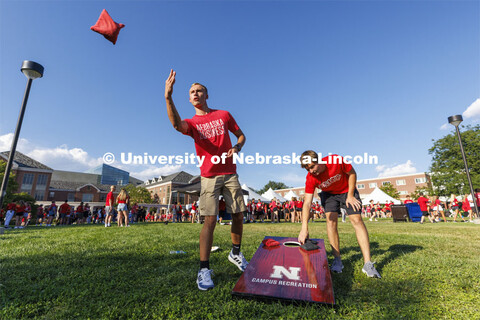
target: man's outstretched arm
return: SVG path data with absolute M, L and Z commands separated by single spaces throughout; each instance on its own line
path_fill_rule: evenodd
M 175 80 L 176 72 L 171 69 L 169 76 L 165 83 L 165 96 L 167 108 L 168 117 L 174 128 L 178 131 L 182 133 L 186 133 L 188 129 L 188 124 L 184 121 L 182 121 L 176 108 L 174 104 L 172 96 L 173 92 L 173 87 Z

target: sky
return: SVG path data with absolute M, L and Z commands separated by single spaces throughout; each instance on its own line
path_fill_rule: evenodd
M 17 149 L 54 169 L 83 172 L 102 163 L 103 155 L 108 152 L 115 156 L 113 166 L 129 171 L 131 175 L 143 180 L 183 170 L 195 175 L 201 173 L 195 164 L 123 164 L 121 154 L 164 156 L 194 153 L 194 140 L 175 131 L 168 120 L 163 86 L 171 68 L 177 72 L 173 98 L 181 118 L 192 118 L 195 110 L 188 100 L 188 89 L 194 81 L 208 86 L 210 108 L 228 110 L 248 138 L 242 152 L 246 155 L 290 155 L 312 149 L 325 155 L 332 153 L 355 156 L 366 153 L 377 156 L 378 164 L 354 164 L 359 179 L 364 179 L 428 171 L 431 161 L 428 150 L 436 140 L 450 133 L 455 128 L 447 123 L 448 115 L 463 114 L 465 124 L 480 124 L 480 3 L 476 1 L 87 1 L 44 1 L 0 0 L 0 151 L 9 151 L 27 81 L 20 69 L 23 60 L 32 60 L 45 66 L 44 77 L 33 81 Z M 304 185 L 306 172 L 295 164 L 244 164 L 237 167 L 241 182 L 259 190 L 270 180 L 282 182 L 291 187 Z M 116 22 L 125 24 L 115 45 L 91 30 L 104 8 Z

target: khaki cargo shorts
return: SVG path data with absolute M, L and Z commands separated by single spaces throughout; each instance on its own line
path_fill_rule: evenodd
M 226 203 L 226 209 L 228 213 L 233 214 L 245 212 L 247 210 L 244 201 L 242 189 L 239 183 L 237 174 L 232 174 L 228 175 L 221 175 L 208 178 L 204 177 L 201 177 L 201 184 L 200 203 L 199 207 L 201 216 L 214 216 L 218 214 L 219 208 L 219 196 L 222 195 Z

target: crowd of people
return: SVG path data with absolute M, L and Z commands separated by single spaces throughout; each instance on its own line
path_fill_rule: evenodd
M 34 216 L 32 212 L 31 205 L 27 202 L 21 200 L 7 204 L 6 209 L 6 215 L 0 212 L 0 222 L 4 224 L 5 228 L 11 228 L 10 223 L 13 219 L 14 223 L 13 228 L 26 228 L 34 218 L 36 226 L 40 226 L 96 224 L 103 224 L 107 227 L 111 225 L 107 221 L 107 216 L 106 208 L 111 206 L 90 207 L 88 203 L 81 203 L 76 207 L 69 204 L 67 200 L 59 206 L 53 201 L 48 205 L 39 205 Z M 132 223 L 143 222 L 182 223 L 182 222 L 203 223 L 198 211 L 198 202 L 184 205 L 177 203 L 171 204 L 168 210 L 148 209 L 136 204 L 130 205 L 128 193 L 123 188 L 116 200 L 117 207 L 113 208 L 111 214 L 113 222 L 117 222 L 117 226 L 128 226 Z M 414 202 L 408 194 L 403 204 L 417 202 L 423 215 L 421 221 L 422 225 L 427 218 L 431 223 L 442 222 L 448 222 L 447 218 L 453 218 L 452 222 L 463 221 L 473 222 L 473 219 L 478 218 L 474 210 L 473 200 L 480 208 L 480 189 L 476 189 L 473 197 L 469 193 L 460 198 L 453 194 L 445 201 L 441 201 L 438 196 L 425 197 L 422 193 Z M 295 197 L 288 201 L 281 202 L 275 198 L 269 202 L 253 199 L 249 200 L 247 204 L 247 211 L 244 216 L 244 223 L 258 223 L 269 222 L 274 223 L 285 222 L 300 223 L 304 199 Z M 378 218 L 392 218 L 392 201 L 382 204 L 371 200 L 362 206 L 362 217 L 375 222 Z M 316 221 L 326 218 L 324 209 L 318 200 L 312 203 L 310 214 L 310 221 Z M 216 221 L 220 224 L 225 224 L 227 213 L 224 199 L 220 196 L 219 203 L 219 214 Z M 342 212 L 342 221 L 345 222 L 346 215 Z
M 37 207 L 36 214 L 32 214 L 31 204 L 21 200 L 16 202 L 9 203 L 6 208 L 6 215 L 0 214 L 0 220 L 6 228 L 10 228 L 10 222 L 14 220 L 14 228 L 24 228 L 30 224 L 33 217 L 37 226 L 96 224 L 106 223 L 107 215 L 105 210 L 107 206 L 91 208 L 88 203 L 81 203 L 76 207 L 69 204 L 67 200 L 58 207 L 54 200 L 50 205 Z M 177 223 L 184 222 L 199 223 L 203 222 L 198 213 L 198 202 L 184 205 L 173 203 L 168 210 L 148 210 L 144 207 L 134 204 L 130 206 L 125 203 L 129 195 L 123 189 L 117 198 L 117 207 L 112 210 L 112 220 L 120 226 L 128 226 L 132 223 L 141 222 L 150 222 Z M 477 189 L 474 197 L 469 194 L 464 195 L 460 202 L 454 194 L 446 201 L 440 201 L 438 196 L 425 197 L 422 193 L 417 200 L 423 215 L 421 223 L 426 219 L 433 223 L 442 221 L 447 222 L 447 217 L 452 218 L 454 223 L 459 220 L 472 222 L 477 217 L 473 209 L 475 200 L 480 207 L 480 189 Z M 270 202 L 263 202 L 259 200 L 252 199 L 248 201 L 247 210 L 244 219 L 245 223 L 269 222 L 274 223 L 285 222 L 300 223 L 303 204 L 303 198 L 293 198 L 289 201 L 281 202 L 275 198 Z M 370 221 L 377 221 L 381 218 L 392 218 L 392 201 L 382 204 L 370 200 L 368 204 L 362 205 L 362 216 Z M 310 217 L 311 221 L 325 219 L 325 211 L 318 200 L 312 203 Z M 218 223 L 223 224 L 227 215 L 224 198 L 219 198 L 219 208 Z M 405 204 L 414 202 L 408 195 Z M 345 222 L 345 217 L 343 213 L 341 221 Z

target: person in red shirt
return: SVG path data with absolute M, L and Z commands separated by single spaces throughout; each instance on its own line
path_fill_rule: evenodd
M 220 197 L 219 202 L 219 222 L 221 225 L 225 225 L 225 223 L 223 223 L 223 219 L 225 218 L 226 212 L 226 205 L 225 201 L 223 197 Z
M 430 202 L 428 198 L 424 197 L 424 195 L 423 193 L 419 193 L 419 199 L 418 197 L 417 202 L 419 205 L 420 209 L 422 213 L 420 224 L 423 224 L 426 216 L 427 217 L 428 217 L 431 223 L 432 222 L 433 224 L 433 221 L 429 213 Z
M 44 211 L 43 204 L 40 204 L 38 208 L 37 207 L 36 218 L 37 216 L 36 226 L 39 225 L 40 225 L 41 227 L 44 216 Z
M 473 213 L 471 205 L 468 197 L 469 197 L 470 194 L 465 194 L 463 198 L 462 207 L 462 209 L 463 211 L 468 213 L 469 215 L 469 222 L 473 222 L 472 215 Z
M 9 227 L 9 225 L 11 220 L 15 214 L 16 208 L 16 203 L 12 201 L 12 202 L 7 205 L 7 212 L 5 218 L 4 226 L 7 230 Z
M 435 221 L 439 222 L 440 221 L 439 219 L 440 215 L 441 215 L 444 222 L 447 222 L 446 219 L 444 212 L 444 210 L 441 204 L 441 202 L 438 196 L 433 196 L 432 203 L 432 208 L 435 219 Z
M 231 236 L 232 244 L 232 249 L 228 257 L 229 261 L 234 264 L 243 272 L 248 264 L 240 250 L 243 231 L 243 215 L 247 211 L 244 201 L 242 189 L 239 183 L 233 158 L 234 154 L 240 152 L 246 139 L 244 134 L 230 113 L 226 111 L 212 109 L 207 105 L 208 91 L 204 85 L 197 83 L 192 84 L 189 91 L 189 100 L 195 109 L 195 117 L 182 120 L 174 104 L 172 96 L 176 73 L 172 69 L 165 83 L 165 96 L 168 116 L 174 128 L 178 131 L 193 138 L 195 142 L 195 146 L 200 165 L 201 178 L 200 215 L 204 217 L 204 223 L 200 235 L 200 269 L 197 275 L 197 285 L 200 290 L 212 289 L 214 284 L 211 278 L 212 270 L 210 270 L 209 260 L 218 210 L 218 199 L 221 193 L 226 201 L 227 212 L 232 214 Z M 237 138 L 237 144 L 232 147 L 229 132 L 233 133 Z
M 452 194 L 451 197 L 451 208 L 454 212 L 454 218 L 453 222 L 456 222 L 457 216 L 457 215 L 461 215 L 460 216 L 463 222 L 465 222 L 465 220 L 459 210 L 459 204 L 458 199 L 457 199 L 455 194 Z
M 25 212 L 26 206 L 24 201 L 22 200 L 21 200 L 17 203 L 16 208 L 16 218 L 15 229 L 20 228 L 24 228 L 21 226 L 21 222 Z
M 195 223 L 197 215 L 197 205 L 195 201 L 192 204 L 191 215 L 192 213 L 191 222 L 194 223 Z
M 111 222 L 114 211 L 115 197 L 113 193 L 115 191 L 115 187 L 113 184 L 110 188 L 110 192 L 107 194 L 105 208 L 105 227 L 109 227 L 111 226 Z
M 278 209 L 277 201 L 276 198 L 273 198 L 269 206 L 271 214 L 271 223 L 279 222 Z
M 59 207 L 60 219 L 60 225 L 66 225 L 66 219 L 67 215 L 70 211 L 71 209 L 69 203 L 68 205 L 68 200 L 64 200 L 66 201 Z
M 406 199 L 404 202 L 404 204 L 413 203 L 413 199 L 412 201 L 409 194 L 408 196 L 407 194 Z
M 317 153 L 311 150 L 302 153 L 301 157 L 302 167 L 308 171 L 305 187 L 305 196 L 302 214 L 302 228 L 298 237 L 299 242 L 303 244 L 309 236 L 308 225 L 309 214 L 314 192 L 318 186 L 322 191 L 320 195 L 322 205 L 326 211 L 327 221 L 327 234 L 332 248 L 332 252 L 335 257 L 331 267 L 332 272 L 342 273 L 343 265 L 341 260 L 338 229 L 338 216 L 341 208 L 345 209 L 354 228 L 356 235 L 364 260 L 364 264 L 362 271 L 369 277 L 382 278 L 371 261 L 369 237 L 367 230 L 361 216 L 361 211 L 362 203 L 358 192 L 356 189 L 356 173 L 353 167 L 349 164 L 344 163 L 343 158 L 337 155 L 329 156 L 320 160 Z

